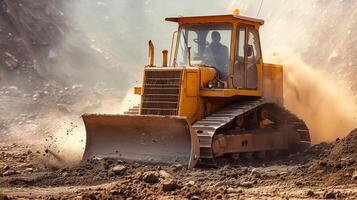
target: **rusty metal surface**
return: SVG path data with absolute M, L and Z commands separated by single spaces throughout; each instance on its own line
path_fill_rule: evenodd
M 98 157 L 109 157 L 121 159 L 152 163 L 180 163 L 190 168 L 194 167 L 199 157 L 199 149 L 198 138 L 187 122 L 186 118 L 170 116 L 126 115 L 100 115 L 93 114 L 82 116 L 85 124 L 87 137 L 84 158 L 95 156 Z

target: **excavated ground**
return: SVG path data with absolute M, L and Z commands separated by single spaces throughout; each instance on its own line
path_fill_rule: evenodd
M 300 154 L 292 155 L 286 158 L 279 158 L 263 160 L 242 160 L 229 164 L 222 163 L 219 168 L 196 168 L 188 171 L 179 165 L 145 165 L 137 163 L 127 163 L 119 160 L 107 159 L 98 159 L 84 160 L 76 166 L 51 169 L 42 162 L 49 152 L 44 152 L 35 145 L 27 145 L 16 143 L 10 145 L 2 144 L 0 150 L 1 175 L 0 186 L 9 199 L 25 198 L 36 199 L 40 198 L 49 199 L 66 199 L 70 198 L 81 199 L 155 199 L 159 198 L 168 199 L 211 199 L 264 198 L 294 198 L 298 199 L 321 198 L 357 199 L 357 133 L 355 129 L 345 138 L 332 143 L 322 143 L 314 146 Z

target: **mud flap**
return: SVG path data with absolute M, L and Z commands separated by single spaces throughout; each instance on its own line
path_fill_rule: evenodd
M 189 168 L 193 168 L 197 163 L 199 156 L 199 142 L 196 134 L 188 123 L 186 118 L 175 116 L 127 115 L 105 115 L 87 114 L 82 116 L 86 130 L 86 142 L 84 158 L 88 158 L 93 156 L 100 157 L 109 157 L 132 161 L 152 163 L 179 163 Z

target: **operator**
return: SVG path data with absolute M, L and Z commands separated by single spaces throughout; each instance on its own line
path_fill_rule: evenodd
M 219 75 L 219 79 L 223 80 L 227 80 L 229 75 L 229 69 L 228 62 L 229 64 L 228 48 L 224 45 L 220 43 L 221 39 L 221 34 L 217 31 L 213 31 L 211 35 L 212 41 L 208 48 L 209 51 L 211 56 L 212 57 Z

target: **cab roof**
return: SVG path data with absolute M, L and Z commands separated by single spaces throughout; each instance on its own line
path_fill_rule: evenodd
M 209 16 L 187 16 L 171 17 L 164 19 L 167 21 L 175 22 L 180 23 L 201 23 L 220 22 L 238 22 L 249 23 L 259 25 L 259 26 L 264 24 L 264 20 L 244 16 L 240 15 L 211 15 Z

